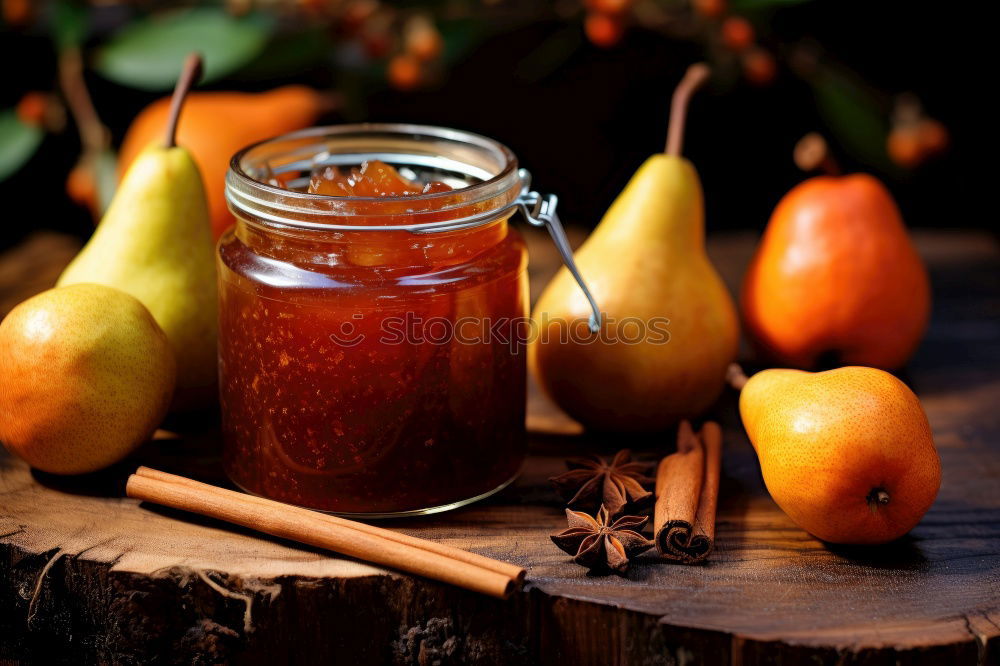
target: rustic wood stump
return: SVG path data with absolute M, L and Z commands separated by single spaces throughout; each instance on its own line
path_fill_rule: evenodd
M 88 477 L 66 479 L 34 472 L 6 453 L 0 453 L 0 663 L 250 663 L 451 664 L 463 663 L 672 664 L 974 664 L 1000 662 L 1000 249 L 988 234 L 924 232 L 916 237 L 933 273 L 935 317 L 925 342 L 903 377 L 923 399 L 944 464 L 940 498 L 910 537 L 877 549 L 827 547 L 793 525 L 766 495 L 752 450 L 739 423 L 732 394 L 723 397 L 713 413 L 726 429 L 717 548 L 704 566 L 681 566 L 640 559 L 626 577 L 590 577 L 552 544 L 547 536 L 565 526 L 561 505 L 545 479 L 561 471 L 563 458 L 586 451 L 609 452 L 626 445 L 656 458 L 671 446 L 671 434 L 645 438 L 589 436 L 532 390 L 529 419 L 533 452 L 519 481 L 495 498 L 449 514 L 385 523 L 394 528 L 520 564 L 529 570 L 527 590 L 504 602 L 200 518 L 122 498 L 123 479 L 140 463 L 222 484 L 215 425 L 203 423 L 177 424 L 116 468 Z M 51 283 L 76 246 L 65 237 L 48 233 L 0 257 L 0 304 L 5 309 Z M 713 239 L 710 252 L 732 286 L 738 282 L 756 240 L 748 234 Z M 536 289 L 555 266 L 554 254 L 538 236 L 530 235 Z

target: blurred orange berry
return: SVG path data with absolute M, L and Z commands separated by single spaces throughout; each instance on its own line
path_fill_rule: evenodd
M 619 16 L 602 13 L 589 13 L 585 20 L 585 32 L 589 40 L 595 45 L 602 48 L 608 48 L 618 43 L 621 39 L 624 32 L 624 23 Z
M 16 107 L 16 114 L 19 120 L 26 125 L 37 127 L 41 127 L 45 124 L 47 109 L 49 103 L 48 96 L 44 93 L 36 91 L 32 91 L 25 94 L 18 103 Z
M 742 64 L 744 75 L 749 82 L 753 84 L 762 86 L 770 84 L 775 79 L 777 67 L 774 57 L 766 50 L 759 48 L 753 48 L 743 55 Z
M 930 154 L 937 154 L 943 152 L 948 146 L 950 139 L 948 131 L 944 125 L 938 121 L 928 118 L 923 118 L 918 123 L 916 128 L 923 150 Z
M 925 157 L 925 152 L 917 126 L 913 124 L 907 124 L 894 127 L 890 132 L 887 141 L 887 151 L 893 162 L 904 168 L 913 168 L 922 162 Z
M 948 132 L 943 124 L 931 118 L 919 117 L 919 118 L 897 123 L 891 130 L 887 139 L 887 151 L 891 159 L 898 165 L 904 168 L 913 168 L 921 164 L 929 157 L 944 151 L 947 147 L 950 139 Z
M 631 7 L 634 0 L 585 0 L 584 5 L 591 12 L 615 15 L 625 14 Z
M 725 19 L 720 28 L 722 41 L 725 47 L 735 52 L 742 52 L 749 48 L 754 44 L 755 34 L 753 27 L 747 19 L 739 16 L 730 16 Z
M 715 19 L 721 17 L 727 9 L 727 4 L 726 0 L 692 0 L 692 6 L 695 12 L 705 17 Z
M 99 217 L 99 209 L 97 187 L 92 166 L 90 162 L 81 159 L 68 174 L 66 185 L 66 191 L 70 199 L 78 205 L 88 208 L 96 221 Z
M 408 52 L 419 60 L 426 62 L 433 60 L 438 57 L 443 49 L 443 40 L 440 33 L 431 21 L 423 17 L 416 17 L 407 23 L 405 34 L 405 45 Z
M 405 91 L 412 90 L 418 87 L 421 81 L 422 75 L 420 61 L 411 55 L 405 53 L 394 56 L 390 61 L 388 65 L 387 74 L 390 84 L 397 89 Z
M 17 27 L 24 25 L 30 20 L 32 12 L 31 0 L 3 0 L 2 11 L 4 23 L 10 26 Z

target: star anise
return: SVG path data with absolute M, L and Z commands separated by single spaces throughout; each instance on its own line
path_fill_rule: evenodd
M 640 512 L 651 504 L 655 496 L 644 487 L 652 485 L 654 480 L 649 474 L 652 468 L 650 463 L 631 462 L 631 452 L 625 448 L 616 454 L 610 464 L 597 455 L 568 460 L 566 464 L 569 471 L 549 479 L 567 502 L 567 506 L 592 511 L 603 505 L 612 517 L 619 515 L 627 508 L 632 512 Z
M 639 533 L 649 517 L 639 516 L 623 516 L 610 523 L 607 510 L 602 506 L 595 518 L 583 512 L 566 509 L 568 529 L 550 536 L 554 543 L 564 551 L 574 556 L 573 561 L 596 573 L 605 573 L 609 571 L 621 574 L 626 572 L 630 558 L 652 547 L 655 543 Z

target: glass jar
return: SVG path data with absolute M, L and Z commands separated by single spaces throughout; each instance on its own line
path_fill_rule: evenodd
M 525 456 L 525 326 L 528 306 L 525 246 L 508 222 L 525 182 L 512 152 L 490 139 L 455 130 L 401 125 L 360 125 L 310 129 L 263 142 L 234 155 L 227 179 L 227 197 L 237 222 L 218 243 L 220 314 L 220 385 L 225 468 L 232 481 L 247 491 L 281 501 L 342 514 L 387 515 L 426 513 L 457 507 L 495 492 L 513 480 Z M 365 159 L 380 159 L 414 180 L 446 182 L 454 191 L 406 197 L 329 197 L 265 184 L 277 180 L 292 188 L 301 187 L 318 165 L 359 166 Z

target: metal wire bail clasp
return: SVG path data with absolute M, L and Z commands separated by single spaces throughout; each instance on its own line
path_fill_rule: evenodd
M 537 227 L 544 226 L 551 236 L 564 263 L 582 290 L 592 309 L 588 324 L 591 333 L 599 333 L 601 325 L 601 312 L 575 263 L 572 251 L 556 211 L 558 197 L 553 194 L 543 195 L 530 189 L 531 183 L 531 173 L 526 169 L 522 168 L 517 171 L 523 185 L 515 204 L 528 222 Z

